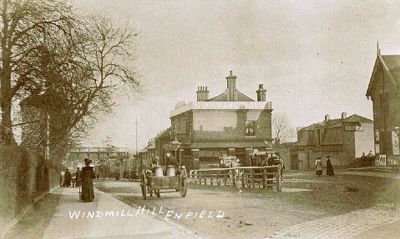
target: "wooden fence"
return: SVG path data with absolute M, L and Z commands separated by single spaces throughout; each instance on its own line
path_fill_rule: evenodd
M 251 167 L 220 168 L 207 169 L 191 170 L 190 173 L 190 182 L 196 184 L 200 184 L 222 186 L 232 186 L 239 187 L 271 189 L 275 187 L 278 192 L 281 192 L 282 188 L 281 168 L 278 164 L 273 166 Z

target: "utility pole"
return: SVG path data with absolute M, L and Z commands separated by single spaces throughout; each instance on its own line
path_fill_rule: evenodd
M 135 135 L 136 139 L 135 141 L 136 145 L 135 147 L 136 153 L 136 157 L 137 155 L 137 128 L 138 124 L 137 119 L 136 117 L 135 125 L 136 131 Z
M 136 117 L 135 124 L 135 139 L 136 137 L 135 142 L 136 146 L 135 147 L 135 156 L 136 170 L 136 174 L 139 173 L 139 164 L 138 159 L 139 161 L 138 152 L 138 148 L 137 150 L 138 144 L 137 130 L 138 122 Z

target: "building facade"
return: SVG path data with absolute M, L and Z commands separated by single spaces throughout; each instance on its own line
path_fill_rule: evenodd
M 363 153 L 367 154 L 374 149 L 373 125 L 373 121 L 364 117 L 355 114 L 348 117 L 346 113 L 342 113 L 340 119 L 330 119 L 329 115 L 326 115 L 323 122 L 316 123 L 300 129 L 297 132 L 297 141 L 298 169 L 310 169 L 314 167 L 314 164 L 317 157 L 324 159 L 329 155 L 334 166 L 347 166 L 352 164 L 353 160 L 362 156 Z
M 400 55 L 381 55 L 380 50 L 378 45 L 377 55 L 366 94 L 367 97 L 372 100 L 373 107 L 374 127 L 374 133 L 375 153 L 386 155 L 389 161 L 396 160 L 400 160 L 400 148 L 399 144 L 400 124 Z
M 219 157 L 226 155 L 238 157 L 242 165 L 250 165 L 250 155 L 254 149 L 261 151 L 265 151 L 270 145 L 272 141 L 271 121 L 272 111 L 272 103 L 266 101 L 266 91 L 261 83 L 256 91 L 256 101 L 242 93 L 236 87 L 236 81 L 237 77 L 231 73 L 226 77 L 227 87 L 223 93 L 212 98 L 208 97 L 209 92 L 207 86 L 202 86 L 198 87 L 197 96 L 197 101 L 188 103 L 180 103 L 170 112 L 171 128 L 170 137 L 179 143 L 175 150 L 178 157 L 184 165 L 191 169 L 206 168 L 219 163 Z

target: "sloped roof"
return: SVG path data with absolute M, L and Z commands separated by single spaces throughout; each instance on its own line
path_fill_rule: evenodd
M 234 89 L 234 101 L 255 101 L 239 91 L 240 90 Z M 226 89 L 223 93 L 208 100 L 206 101 L 228 101 L 228 89 Z
M 343 122 L 351 122 L 368 123 L 373 123 L 373 121 L 372 120 L 362 116 L 355 114 L 352 115 L 344 119 Z
M 318 141 L 322 145 L 338 145 L 342 144 L 342 136 L 343 130 L 342 128 L 344 123 L 354 123 L 358 124 L 367 123 L 373 124 L 373 121 L 367 118 L 354 114 L 350 116 L 343 119 L 334 119 L 313 124 L 303 128 L 298 131 L 301 134 L 298 134 L 298 145 L 304 146 L 311 145 L 316 145 Z M 320 134 L 315 134 L 315 130 L 320 130 Z
M 388 75 L 390 80 L 397 89 L 400 89 L 400 55 L 380 55 L 380 53 L 378 53 L 371 76 L 370 80 L 366 94 L 367 97 L 371 96 L 376 82 L 376 79 L 375 75 L 377 72 L 378 65 L 381 64 L 384 70 Z
M 314 130 L 319 128 L 328 127 L 334 127 L 342 120 L 338 119 L 332 119 L 330 120 L 321 122 L 312 124 L 308 126 L 302 128 L 298 131 Z
M 369 119 L 359 115 L 355 114 L 352 115 L 343 119 L 329 119 L 331 120 L 315 123 L 310 125 L 302 128 L 298 131 L 302 131 L 313 130 L 320 128 L 330 128 L 341 127 L 343 122 L 362 123 L 373 123 L 373 121 Z

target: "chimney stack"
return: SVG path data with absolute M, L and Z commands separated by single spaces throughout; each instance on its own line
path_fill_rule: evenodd
M 226 77 L 227 81 L 228 97 L 227 101 L 235 101 L 235 97 L 236 83 L 236 78 L 238 78 L 234 75 L 233 74 L 231 69 L 230 71 L 230 75 L 229 75 Z
M 326 113 L 324 121 L 326 122 L 330 120 L 330 116 L 331 115 L 327 114 Z
M 257 95 L 257 101 L 261 102 L 262 101 L 266 101 L 266 91 L 263 87 L 263 84 L 259 84 L 259 89 L 256 91 Z
M 343 119 L 347 118 L 347 113 L 346 112 L 342 112 L 341 115 L 341 119 Z
M 209 90 L 208 92 L 207 86 L 198 86 L 198 91 L 196 92 L 197 94 L 197 101 L 206 101 L 208 100 L 208 96 Z

